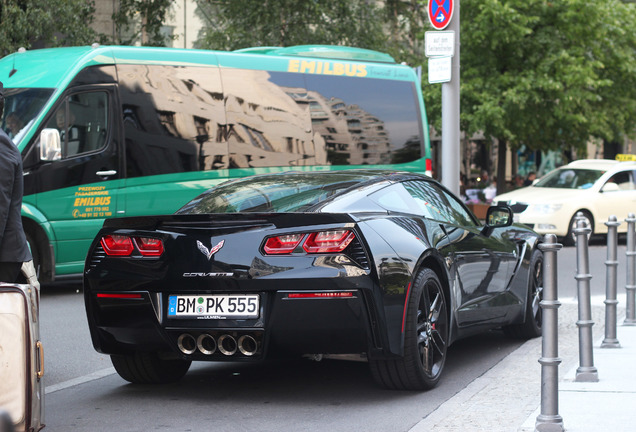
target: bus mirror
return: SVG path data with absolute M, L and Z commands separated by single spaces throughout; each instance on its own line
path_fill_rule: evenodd
M 61 159 L 61 143 L 59 131 L 57 129 L 49 128 L 42 130 L 40 136 L 40 159 L 43 161 L 53 161 Z

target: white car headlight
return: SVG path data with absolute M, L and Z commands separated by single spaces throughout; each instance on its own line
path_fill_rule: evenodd
M 533 205 L 532 210 L 537 213 L 546 214 L 553 213 L 561 209 L 562 205 L 562 204 L 555 203 L 551 203 L 549 204 L 537 204 Z

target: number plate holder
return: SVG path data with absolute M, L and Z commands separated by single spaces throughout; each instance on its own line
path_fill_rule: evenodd
M 168 299 L 168 318 L 180 319 L 254 319 L 259 317 L 260 307 L 260 298 L 258 294 L 225 294 L 221 295 L 170 295 Z

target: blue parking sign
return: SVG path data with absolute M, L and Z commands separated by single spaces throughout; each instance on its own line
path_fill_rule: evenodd
M 428 11 L 429 19 L 433 27 L 439 30 L 446 28 L 450 22 L 453 13 L 454 7 L 454 0 L 428 0 Z

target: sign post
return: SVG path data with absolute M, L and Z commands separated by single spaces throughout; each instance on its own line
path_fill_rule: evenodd
M 428 13 L 431 24 L 436 30 L 442 30 L 448 27 L 448 32 L 429 32 L 440 36 L 429 37 L 427 32 L 426 36 L 427 56 L 430 48 L 429 67 L 429 83 L 432 75 L 436 82 L 442 82 L 442 131 L 441 166 L 441 183 L 454 193 L 459 195 L 459 184 L 461 155 L 460 148 L 460 54 L 459 46 L 460 34 L 460 0 L 428 0 Z M 442 60 L 443 56 L 451 56 L 450 59 Z

